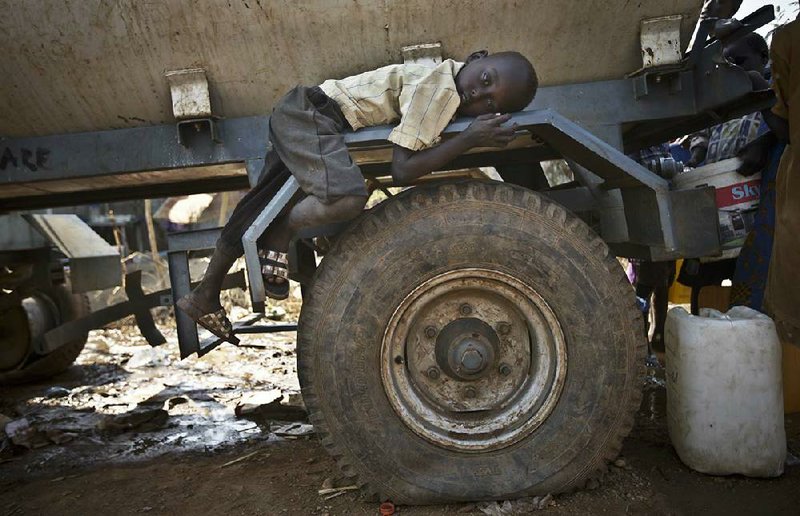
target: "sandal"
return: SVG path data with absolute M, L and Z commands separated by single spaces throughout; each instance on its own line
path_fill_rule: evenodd
M 210 332 L 217 337 L 234 345 L 238 345 L 241 341 L 234 335 L 232 325 L 225 312 L 224 307 L 213 312 L 204 314 L 198 306 L 194 304 L 187 295 L 176 303 L 180 309 L 199 325 Z
M 259 256 L 261 267 L 261 271 L 266 295 L 273 299 L 282 300 L 288 298 L 289 294 L 288 261 L 287 253 L 259 250 Z M 283 278 L 282 282 L 273 281 L 277 278 Z

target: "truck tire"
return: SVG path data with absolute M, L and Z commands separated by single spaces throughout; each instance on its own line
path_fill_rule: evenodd
M 5 370 L 0 370 L 0 385 L 7 385 L 44 380 L 65 370 L 74 362 L 84 347 L 88 338 L 88 334 L 63 345 L 47 355 L 39 355 L 31 351 L 20 366 Z M 45 292 L 36 292 L 34 296 L 43 298 L 47 304 L 52 307 L 53 317 L 57 324 L 80 318 L 90 313 L 89 301 L 85 294 L 73 294 L 68 285 L 54 285 Z M 23 330 L 18 333 L 19 338 L 25 338 L 29 343 L 33 338 L 30 331 Z M 36 331 L 38 332 L 50 330 L 55 325 L 49 325 Z
M 535 192 L 503 183 L 468 181 L 460 183 L 414 188 L 384 202 L 355 221 L 323 260 L 312 282 L 300 316 L 298 336 L 298 367 L 303 396 L 318 436 L 344 472 L 369 497 L 410 504 L 503 499 L 562 492 L 579 488 L 602 472 L 618 454 L 640 404 L 645 352 L 641 315 L 636 308 L 634 294 L 620 266 L 603 241 L 578 218 Z

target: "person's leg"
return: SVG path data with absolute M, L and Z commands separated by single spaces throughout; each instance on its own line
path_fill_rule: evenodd
M 291 237 L 299 230 L 352 219 L 361 214 L 367 198 L 367 191 L 361 171 L 351 158 L 342 133 L 349 127 L 336 102 L 327 97 L 319 87 L 311 88 L 297 88 L 288 94 L 285 103 L 274 111 L 271 118 L 271 139 L 277 154 L 298 182 L 301 189 L 307 196 L 295 204 L 287 214 L 270 228 L 270 232 L 261 239 L 262 247 L 267 252 L 264 271 L 268 295 L 280 299 L 288 294 L 284 279 L 277 275 L 285 272 L 285 257 L 273 253 L 286 253 Z
M 316 197 L 309 195 L 298 202 L 291 208 L 287 215 L 276 221 L 260 242 L 269 250 L 283 253 L 287 252 L 290 240 L 300 230 L 353 219 L 361 213 L 366 203 L 367 197 L 363 196 L 345 196 L 328 203 L 324 203 Z M 273 275 L 266 278 L 267 282 L 279 285 L 287 281 L 279 276 Z
M 367 197 L 361 196 L 345 196 L 328 203 L 324 203 L 316 197 L 309 195 L 298 202 L 289 210 L 288 214 L 275 222 L 261 242 L 271 250 L 286 252 L 291 238 L 300 230 L 353 219 L 361 213 L 367 201 Z
M 209 264 L 198 286 L 189 294 L 177 302 L 177 306 L 195 318 L 199 315 L 211 313 L 222 308 L 219 298 L 222 284 L 226 275 L 238 257 L 243 254 L 241 239 L 244 233 L 291 175 L 275 153 L 269 152 L 265 160 L 265 168 L 259 181 L 238 203 L 224 227 L 217 243 Z
M 669 285 L 663 284 L 655 288 L 653 297 L 654 319 L 654 330 L 651 344 L 654 351 L 665 352 L 663 337 L 668 307 Z
M 654 290 L 653 286 L 644 284 L 638 281 L 635 287 L 635 295 L 644 302 L 640 307 L 642 313 L 643 329 L 645 338 L 649 340 L 649 334 L 650 324 L 649 317 L 651 302 L 651 297 Z
M 227 253 L 218 245 L 215 249 L 204 275 L 197 287 L 178 301 L 178 307 L 187 312 L 194 306 L 196 311 L 201 314 L 206 314 L 214 312 L 222 308 L 220 301 L 220 295 L 222 284 L 226 275 L 238 257 Z
M 661 280 L 654 290 L 653 298 L 654 316 L 654 333 L 651 343 L 654 350 L 660 352 L 665 352 L 664 341 L 663 341 L 669 301 L 669 289 L 675 278 L 675 261 L 661 262 Z

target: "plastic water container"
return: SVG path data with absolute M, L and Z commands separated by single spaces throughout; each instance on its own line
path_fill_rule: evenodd
M 786 455 L 786 439 L 784 425 L 781 362 L 781 348 L 773 321 L 765 315 L 746 307 L 734 307 L 727 314 L 703 308 L 700 316 L 693 316 L 682 308 L 673 308 L 668 315 L 665 334 L 666 356 L 668 430 L 673 445 L 682 461 L 694 470 L 715 475 L 739 474 L 756 477 L 774 477 L 782 474 Z

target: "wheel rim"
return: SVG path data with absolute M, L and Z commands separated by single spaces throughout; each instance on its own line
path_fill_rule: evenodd
M 382 379 L 387 396 L 399 417 L 412 431 L 436 445 L 460 451 L 490 451 L 511 445 L 533 432 L 551 413 L 561 392 L 566 374 L 566 347 L 563 332 L 552 309 L 532 287 L 507 274 L 490 269 L 466 268 L 446 272 L 424 282 L 404 299 L 393 314 L 383 338 L 381 351 Z

